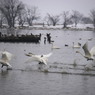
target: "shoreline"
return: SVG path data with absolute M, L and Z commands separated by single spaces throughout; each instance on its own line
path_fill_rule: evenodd
M 43 27 L 28 27 L 30 28 L 24 27 L 19 28 L 17 29 L 24 30 L 22 29 L 31 30 L 57 30 L 70 31 L 95 31 L 95 29 L 93 28 L 69 28 L 71 27 L 67 28 L 69 27 L 65 28 L 55 28 L 49 27 L 51 28 Z
M 13 28 L 4 27 L 0 28 L 0 30 L 6 29 L 7 31 L 7 29 L 12 30 L 24 30 L 22 29 L 29 30 L 60 30 L 69 31 L 67 30 L 74 31 L 95 31 L 95 28 L 90 25 L 80 25 L 76 27 L 72 26 L 68 26 L 67 28 L 63 28 L 63 26 L 61 25 L 52 26 L 48 26 L 44 25 L 46 26 L 38 25 L 35 25 L 31 26 L 24 26 L 20 27 L 22 26 L 17 26 Z

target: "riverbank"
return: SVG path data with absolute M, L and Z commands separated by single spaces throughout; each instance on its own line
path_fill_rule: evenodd
M 63 28 L 63 25 L 61 25 L 51 26 L 53 25 L 49 26 L 46 25 L 42 26 L 44 25 L 39 25 L 27 26 L 28 25 L 21 27 L 16 28 L 18 29 L 22 29 L 35 30 L 65 30 L 78 31 L 94 31 L 95 30 L 92 24 L 78 24 L 76 28 L 74 25 L 68 25 L 68 27 L 67 28 Z
M 16 30 L 20 29 L 21 31 L 21 29 L 34 30 L 64 30 L 77 31 L 95 31 L 95 30 L 92 24 L 78 24 L 75 28 L 75 25 L 71 24 L 73 25 L 68 25 L 67 28 L 63 28 L 63 25 L 58 25 L 54 26 L 50 25 L 51 26 L 45 25 L 35 25 L 31 26 L 25 25 L 23 27 L 21 26 L 15 25 L 15 28 L 12 28 Z M 1 29 L 0 27 L 0 30 L 4 29 L 8 29 L 8 26 L 4 25 Z

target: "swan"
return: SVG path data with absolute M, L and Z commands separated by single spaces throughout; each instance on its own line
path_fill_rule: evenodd
M 53 54 L 51 53 L 50 53 L 46 55 L 37 55 L 30 53 L 24 55 L 31 57 L 27 62 L 35 61 L 39 62 L 39 64 L 43 63 L 43 64 L 47 65 L 48 57 L 49 57 Z
M 73 41 L 73 48 L 80 48 L 81 46 L 81 44 L 79 42 L 78 45 L 75 45 Z
M 50 48 L 55 49 L 60 49 L 60 47 L 54 46 L 53 42 L 51 43 L 52 45 L 52 47 Z
M 87 42 L 83 45 L 82 49 L 83 48 L 85 54 L 84 56 L 81 52 L 77 51 L 76 52 L 76 53 L 80 53 L 83 57 L 87 59 L 87 61 L 90 60 L 95 60 L 94 55 L 95 57 L 95 46 L 91 48 L 90 52 L 88 49 Z
M 3 68 L 3 66 L 7 66 L 7 70 L 9 66 L 11 69 L 12 67 L 9 63 L 10 59 L 11 61 L 12 55 L 12 54 L 6 51 L 2 51 L 4 52 L 1 52 L 1 56 L 0 63 L 2 64 L 1 68 Z

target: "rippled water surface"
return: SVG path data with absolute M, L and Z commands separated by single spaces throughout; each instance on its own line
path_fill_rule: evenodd
M 78 48 L 72 48 L 73 46 L 73 41 L 76 45 L 79 41 L 83 47 L 85 42 L 88 42 L 88 47 L 89 49 L 95 45 L 95 32 L 91 31 L 73 31 L 53 30 L 22 30 L 22 31 L 18 33 L 23 34 L 31 34 L 29 33 L 37 34 L 42 33 L 41 41 L 39 44 L 31 43 L 0 43 L 0 51 L 4 50 L 5 49 L 13 54 L 14 56 L 10 63 L 12 65 L 13 69 L 7 71 L 5 66 L 2 70 L 0 67 L 0 95 L 95 95 L 95 71 L 94 67 L 89 71 L 85 71 L 84 66 L 87 64 L 94 64 L 94 62 L 92 61 L 88 61 L 81 56 L 80 54 L 76 54 L 76 52 L 77 50 L 82 52 L 83 53 L 84 53 L 82 49 L 83 48 L 76 49 Z M 29 53 L 27 52 L 31 52 L 35 54 L 47 54 L 51 52 L 53 53 L 51 57 L 48 60 L 48 64 L 47 66 L 43 65 L 40 66 L 37 62 L 33 62 L 27 63 L 25 62 L 29 59 L 26 55 L 25 57 L 25 53 Z M 60 47 L 60 49 L 58 49 L 52 50 L 51 47 L 52 45 L 47 42 L 44 45 L 44 38 L 46 35 L 46 33 L 51 33 L 51 39 L 54 40 L 54 45 L 58 47 Z M 92 40 L 89 39 L 93 38 L 92 39 Z M 67 45 L 69 46 L 64 46 Z M 1 67 L 1 63 L 0 65 Z

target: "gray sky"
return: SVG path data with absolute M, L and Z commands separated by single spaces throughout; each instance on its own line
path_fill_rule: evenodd
M 46 13 L 49 13 L 53 15 L 62 13 L 64 11 L 70 11 L 71 13 L 72 10 L 76 10 L 85 15 L 86 16 L 88 16 L 91 9 L 95 9 L 95 0 L 19 0 L 21 1 L 28 5 L 33 6 L 37 6 L 39 9 L 42 16 L 46 15 Z

